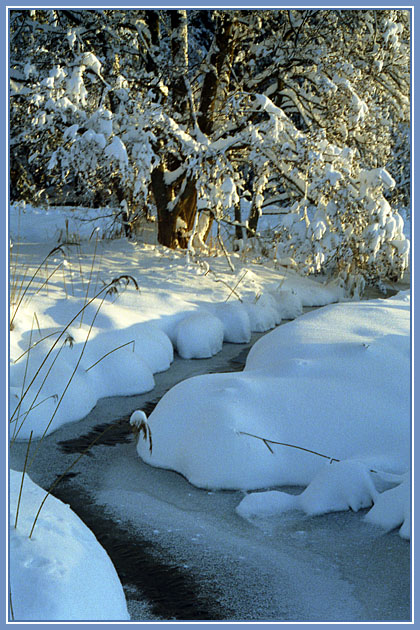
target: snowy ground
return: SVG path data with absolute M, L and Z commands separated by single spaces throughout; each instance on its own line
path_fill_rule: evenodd
M 12 470 L 10 478 L 10 558 L 10 594 L 14 620 L 20 620 L 128 620 L 129 616 L 123 591 L 117 573 L 108 556 L 91 532 L 69 507 L 49 494 L 32 533 L 32 528 L 37 511 L 46 493 L 25 474 L 21 496 L 22 474 Z
M 223 256 L 207 258 L 199 263 L 190 263 L 184 254 L 141 242 L 124 240 L 104 241 L 94 238 L 79 244 L 67 244 L 46 258 L 58 244 L 54 239 L 63 234 L 56 228 L 57 218 L 49 226 L 28 208 L 25 215 L 20 214 L 19 236 L 22 242 L 12 245 L 11 280 L 12 290 L 10 351 L 11 357 L 10 384 L 13 439 L 28 439 L 31 431 L 37 438 L 66 422 L 78 420 L 86 415 L 101 397 L 108 395 L 128 395 L 150 390 L 154 387 L 153 374 L 169 368 L 175 348 L 183 358 L 202 358 L 211 356 L 221 350 L 223 341 L 248 342 L 252 331 L 262 332 L 271 329 L 282 320 L 297 317 L 305 306 L 319 306 L 336 301 L 344 294 L 337 284 L 326 286 L 297 276 L 293 271 L 268 269 L 242 261 L 237 254 L 231 257 L 236 270 L 232 272 Z M 44 259 L 44 263 L 31 281 L 37 267 Z M 122 278 L 118 284 L 111 284 L 115 278 Z M 12 213 L 12 238 L 15 232 Z
M 57 497 L 72 508 L 90 528 L 111 557 L 123 584 L 131 619 L 143 621 L 180 620 L 302 620 L 401 621 L 410 616 L 410 545 L 395 531 L 385 534 L 383 528 L 371 526 L 365 519 L 366 510 L 338 512 L 315 516 L 296 511 L 264 517 L 242 518 L 235 511 L 247 493 L 240 491 L 210 491 L 197 488 L 179 474 L 147 465 L 137 455 L 128 421 L 133 409 L 144 409 L 148 414 L 164 392 L 179 382 L 201 373 L 236 370 L 245 359 L 248 345 L 225 344 L 222 351 L 210 359 L 191 361 L 176 357 L 170 370 L 156 375 L 156 388 L 140 396 L 104 398 L 81 422 L 65 424 L 46 438 L 31 467 L 30 475 L 39 486 L 47 488 L 72 464 L 82 450 L 104 431 L 108 430 L 53 491 Z M 11 453 L 11 465 L 18 470 L 23 468 L 27 444 L 15 443 Z M 299 494 L 304 488 L 281 487 L 283 491 Z
M 311 514 L 374 505 L 367 518 L 389 530 L 401 526 L 400 535 L 408 538 L 410 529 L 408 476 L 410 431 L 409 296 L 407 292 L 392 299 L 359 304 L 341 304 L 309 314 L 274 331 L 254 347 L 243 373 L 225 376 L 215 374 L 186 381 L 167 393 L 149 419 L 153 442 L 152 454 L 141 437 L 138 442 L 139 455 L 151 464 L 181 472 L 196 485 L 210 489 L 227 488 L 258 489 L 291 485 L 308 486 L 299 498 L 283 492 L 248 494 L 236 507 L 242 518 L 265 518 L 298 510 Z M 291 271 L 263 268 L 232 256 L 233 272 L 222 255 L 193 264 L 182 253 L 169 252 L 149 242 L 102 241 L 89 223 L 84 233 L 90 240 L 77 244 L 68 214 L 28 210 L 11 214 L 11 236 L 20 240 L 13 243 L 10 278 L 12 289 L 10 352 L 11 450 L 22 440 L 37 439 L 86 416 L 103 396 L 128 396 L 153 390 L 156 374 L 169 368 L 176 350 L 184 359 L 209 357 L 221 351 L 223 342 L 248 343 L 252 331 L 266 331 L 301 314 L 304 306 L 320 306 L 338 301 L 344 295 L 337 284 L 326 286 L 300 278 Z M 72 618 L 65 598 L 61 609 L 52 614 L 50 598 L 54 599 L 56 575 L 52 570 L 49 584 L 33 580 L 33 592 L 39 592 L 39 608 L 33 614 L 41 619 Z M 343 461 L 328 463 L 321 457 L 294 448 L 271 445 L 274 455 L 258 437 L 304 447 Z M 22 524 L 13 533 L 18 548 L 25 549 L 27 533 L 22 526 L 33 515 L 22 510 Z M 18 555 L 11 554 L 13 600 L 25 592 L 25 583 L 12 573 Z M 73 242 L 49 256 L 31 283 L 33 272 L 55 245 L 57 236 Z M 94 619 L 94 609 L 84 610 L 82 619 Z M 106 582 L 113 597 L 117 598 L 111 578 Z M 17 487 L 16 483 L 10 491 L 15 502 Z M 111 281 L 122 275 L 119 286 Z M 46 503 L 43 516 L 49 519 Z M 31 565 L 42 567 L 42 560 Z

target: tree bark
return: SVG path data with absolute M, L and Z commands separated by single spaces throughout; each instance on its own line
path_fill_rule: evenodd
M 250 212 L 248 220 L 247 231 L 247 237 L 252 238 L 256 234 L 258 223 L 260 217 L 260 213 L 258 209 L 253 202 Z
M 196 211 L 196 192 L 195 183 L 192 179 L 187 182 L 185 188 L 173 210 L 167 209 L 175 194 L 173 187 L 166 184 L 164 177 L 164 169 L 160 166 L 152 172 L 152 187 L 158 214 L 158 242 L 163 245 L 173 249 L 179 246 L 185 248 L 188 246 L 189 234 L 193 227 Z M 182 220 L 186 225 L 186 229 L 177 229 L 178 218 Z
M 235 40 L 233 36 L 234 20 L 229 16 L 220 17 L 216 30 L 214 44 L 214 51 L 210 56 L 207 72 L 204 79 L 199 110 L 200 114 L 199 119 L 199 127 L 204 134 L 210 135 L 213 130 L 217 111 L 216 105 L 221 103 L 223 96 L 227 91 L 228 84 L 230 79 L 230 71 L 233 58 Z
M 152 187 L 156 205 L 158 217 L 158 242 L 163 245 L 173 249 L 177 247 L 176 230 L 176 213 L 168 211 L 168 205 L 171 200 L 171 191 L 164 180 L 164 168 L 160 165 L 151 173 Z
M 146 21 L 150 34 L 151 39 L 150 44 L 150 50 L 146 54 L 146 68 L 148 72 L 156 71 L 156 67 L 154 59 L 154 54 L 157 49 L 159 45 L 160 36 L 160 32 L 159 15 L 158 11 L 152 10 L 146 10 Z
M 164 158 L 165 146 L 161 143 L 158 151 L 162 157 L 162 162 L 152 174 L 152 187 L 158 214 L 158 239 L 159 243 L 171 248 L 181 247 L 187 248 L 189 238 L 188 233 L 193 227 L 196 211 L 196 192 L 195 181 L 191 180 L 182 183 L 185 187 L 176 205 L 171 211 L 167 208 L 177 193 L 176 184 L 167 184 L 164 177 L 165 167 L 168 160 Z M 188 98 L 185 79 L 188 72 L 188 28 L 187 13 L 184 9 L 170 12 L 171 36 L 171 56 L 172 60 L 170 94 L 171 115 L 178 123 L 185 123 L 188 115 Z M 181 164 L 181 160 L 171 157 L 170 162 L 170 167 L 173 171 Z M 182 220 L 186 227 L 182 230 L 177 228 L 177 222 L 178 218 Z
M 196 182 L 192 179 L 183 182 L 184 190 L 173 210 L 168 210 L 168 205 L 176 196 L 175 186 L 166 184 L 164 177 L 164 165 L 167 160 L 163 159 L 162 164 L 152 173 L 152 187 L 158 213 L 158 242 L 171 248 L 188 246 L 189 235 L 193 227 L 197 210 L 197 199 Z M 227 93 L 234 50 L 234 19 L 229 15 L 220 19 L 216 31 L 214 46 L 214 51 L 210 56 L 207 73 L 204 78 L 200 101 L 198 123 L 202 132 L 208 135 L 213 131 L 216 115 Z M 184 124 L 188 124 L 189 103 L 185 78 L 188 76 L 188 31 L 187 12 L 183 10 L 171 11 L 170 21 L 172 30 L 171 44 L 172 69 L 170 90 L 171 94 L 172 116 L 176 121 Z M 175 170 L 182 162 L 172 158 L 170 169 Z M 177 218 L 184 222 L 186 227 L 183 231 L 177 230 Z M 164 157 L 165 146 L 160 146 L 159 153 Z
M 241 225 L 237 225 L 242 223 L 242 216 L 240 204 L 239 202 L 235 204 L 234 209 L 234 214 L 235 222 L 238 222 L 235 226 L 235 236 L 237 240 L 241 240 L 243 237 L 243 229 Z
M 188 106 L 188 102 L 185 78 L 188 72 L 188 22 L 186 10 L 178 10 L 176 11 L 171 11 L 171 26 L 172 30 L 171 39 L 171 55 L 172 59 L 171 82 L 172 107 L 175 118 L 182 122 L 186 117 L 186 113 Z

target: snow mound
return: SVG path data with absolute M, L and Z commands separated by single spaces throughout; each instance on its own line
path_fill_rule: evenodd
M 344 511 L 350 509 L 355 512 L 363 508 L 373 506 L 365 517 L 365 521 L 389 531 L 399 527 L 399 533 L 402 538 L 409 539 L 411 519 L 410 496 L 410 473 L 401 476 L 399 485 L 383 492 L 378 492 L 373 479 L 381 475 L 369 470 L 362 462 L 347 460 L 327 465 L 317 473 L 313 480 L 301 494 L 296 495 L 274 490 L 247 494 L 236 508 L 237 515 L 249 520 L 257 518 L 261 519 L 277 516 L 291 510 L 300 510 L 309 515 L 319 515 L 331 512 Z
M 255 517 L 266 517 L 275 516 L 284 512 L 295 509 L 299 509 L 299 496 L 294 495 L 284 492 L 272 490 L 270 491 L 247 494 L 236 508 L 236 512 L 242 517 L 246 519 L 251 519 Z
M 215 314 L 222 322 L 224 329 L 224 341 L 232 343 L 246 343 L 250 341 L 251 337 L 251 329 L 250 320 L 246 308 L 240 302 L 233 302 L 231 303 L 222 303 L 215 305 Z
M 362 508 L 370 507 L 377 494 L 367 466 L 355 461 L 342 461 L 329 464 L 319 471 L 312 481 L 299 497 L 299 505 L 304 512 L 309 515 L 314 515 L 350 509 L 355 512 Z
M 402 538 L 410 539 L 411 513 L 411 502 L 410 479 L 410 474 L 408 473 L 402 476 L 402 482 L 397 486 L 380 494 L 375 502 L 375 504 L 366 516 L 365 521 L 383 528 L 388 532 L 399 527 L 399 533 Z
M 10 236 L 13 241 L 22 241 L 34 243 L 39 242 L 49 242 L 53 243 L 89 240 L 96 231 L 98 238 L 108 237 L 116 232 L 115 219 L 111 212 L 106 213 L 102 209 L 65 207 L 35 208 L 18 204 L 10 208 Z M 105 213 L 109 216 L 104 218 Z
M 250 322 L 251 330 L 254 332 L 265 332 L 274 328 L 281 320 L 277 309 L 269 300 L 264 301 L 260 298 L 256 303 L 244 302 L 244 306 L 247 312 Z
M 323 306 L 333 302 L 337 302 L 345 297 L 345 292 L 343 288 L 341 279 L 336 279 L 324 284 L 314 281 L 307 277 L 300 276 L 295 272 L 290 271 L 282 283 L 281 290 L 291 290 L 298 294 L 304 306 L 312 307 L 319 306 Z
M 128 353 L 137 358 L 141 358 L 143 362 L 147 365 L 149 372 L 153 374 L 167 370 L 170 366 L 173 360 L 173 346 L 167 334 L 157 326 L 149 323 L 139 323 L 126 328 L 112 331 L 112 334 L 107 333 L 98 335 L 90 342 L 86 355 L 89 361 L 94 362 L 95 358 L 98 359 L 108 352 L 119 353 L 122 349 L 126 348 Z
M 217 281 L 202 275 L 191 274 L 190 267 L 203 270 L 196 265 L 185 265 L 185 254 L 131 241 L 90 241 L 85 228 L 79 237 L 87 239 L 82 248 L 51 249 L 42 244 L 20 242 L 13 257 L 15 283 L 13 325 L 10 337 L 10 380 L 11 436 L 18 440 L 28 439 L 31 432 L 37 438 L 56 430 L 65 423 L 80 420 L 90 412 L 99 398 L 106 396 L 141 394 L 154 388 L 154 374 L 170 368 L 175 345 L 184 358 L 208 358 L 221 349 L 221 340 L 236 343 L 249 342 L 252 331 L 265 331 L 273 328 L 285 316 L 290 317 L 301 313 L 301 289 L 314 301 L 322 302 L 327 286 L 292 274 L 283 276 L 266 268 L 238 269 L 236 285 L 224 262 L 211 260 L 217 267 Z M 75 221 L 82 211 L 57 208 L 46 212 L 28 207 L 13 208 L 12 216 L 22 240 L 53 238 L 56 222 L 66 230 L 65 240 L 74 241 L 76 225 L 67 219 L 68 212 Z M 30 286 L 24 286 L 42 259 L 46 261 Z M 30 289 L 22 302 L 17 301 L 18 286 Z M 118 280 L 112 270 L 117 268 L 125 272 L 111 289 L 111 282 Z M 131 280 L 126 287 L 123 279 L 133 279 L 132 272 L 138 275 L 137 289 Z M 229 287 L 237 285 L 239 300 L 234 300 Z M 93 298 L 102 283 L 104 292 Z M 82 224 L 88 226 L 92 237 L 92 227 L 90 221 Z M 48 285 L 44 280 L 52 272 Z
M 292 320 L 303 314 L 303 305 L 302 300 L 296 292 L 292 290 L 279 290 L 272 294 L 276 301 L 280 314 L 282 320 Z
M 68 506 L 49 494 L 41 511 L 31 538 L 29 536 L 36 513 L 46 493 L 25 474 L 17 524 L 14 528 L 22 473 L 11 470 L 10 475 L 10 586 L 14 621 L 125 621 L 129 619 L 124 593 L 118 577 L 110 558 L 91 532 Z
M 39 437 L 45 431 L 50 418 L 49 431 L 59 428 L 63 423 L 80 419 L 88 414 L 101 397 L 116 395 L 131 395 L 152 390 L 155 384 L 153 373 L 168 369 L 173 359 L 173 346 L 168 336 L 157 326 L 147 323 L 139 323 L 127 328 L 112 331 L 92 330 L 86 348 L 85 341 L 88 334 L 86 326 L 69 328 L 71 343 L 53 345 L 59 333 L 44 340 L 22 356 L 22 349 L 25 345 L 13 347 L 11 353 L 16 362 L 11 362 L 10 373 L 11 392 L 10 401 L 11 414 L 16 411 L 12 431 L 19 439 L 28 439 L 31 429 L 34 437 Z M 21 382 L 29 384 L 34 380 L 21 404 L 19 402 L 22 391 Z M 50 349 L 51 355 L 36 375 Z M 57 404 L 64 391 L 65 394 L 57 408 Z
M 179 322 L 175 330 L 175 344 L 179 355 L 184 359 L 203 358 L 208 358 L 218 353 L 222 349 L 224 336 L 224 327 L 220 319 L 210 313 L 200 310 L 187 316 Z
M 384 469 L 391 473 L 396 460 L 400 469 L 409 470 L 410 460 L 410 300 L 403 294 L 390 299 L 332 305 L 307 314 L 274 330 L 260 339 L 251 350 L 243 373 L 213 374 L 188 379 L 170 390 L 161 400 L 148 419 L 153 439 L 153 454 L 149 453 L 147 445 L 140 440 L 137 447 L 139 455 L 149 464 L 179 471 L 193 484 L 204 488 L 253 490 L 282 485 L 309 485 L 325 464 L 319 455 L 289 446 L 298 446 L 337 459 L 359 459 L 371 468 L 370 462 L 384 461 Z M 366 502 L 370 486 L 357 466 L 350 475 L 353 479 L 358 473 L 363 495 L 348 496 L 345 487 L 341 496 L 329 496 L 326 500 L 356 505 Z M 258 436 L 284 444 L 272 446 L 272 454 Z M 337 477 L 343 468 L 336 467 Z
M 97 370 L 96 378 L 92 384 L 95 392 L 95 398 L 98 399 L 104 396 L 131 395 L 135 395 L 141 389 L 144 391 L 151 391 L 155 384 L 152 372 L 146 362 L 129 348 L 125 347 L 118 350 L 100 360 L 101 361 L 91 368 Z

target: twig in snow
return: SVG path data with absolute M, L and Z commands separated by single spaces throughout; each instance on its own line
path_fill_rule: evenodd
M 233 293 L 242 304 L 243 300 L 241 298 L 237 292 L 236 294 L 235 288 L 232 288 L 228 283 L 221 279 L 217 277 L 217 276 L 214 271 L 209 268 L 204 275 L 206 276 L 207 275 L 211 274 L 212 279 L 216 282 L 220 282 L 226 286 L 230 291 L 230 293 L 229 298 L 232 293 Z
M 135 342 L 136 341 L 132 340 L 119 346 L 113 349 L 105 354 L 89 367 L 87 368 L 86 369 L 86 373 L 87 372 L 94 367 L 105 358 L 117 350 L 127 346 L 133 344 L 133 351 L 134 353 L 135 346 Z
M 248 270 L 245 270 L 245 271 L 234 287 L 231 291 L 227 298 L 226 298 L 225 302 L 227 302 L 232 294 L 233 293 L 237 296 L 239 295 L 235 293 L 235 291 L 236 289 L 242 281 L 245 276 L 248 272 Z
M 220 233 L 220 223 L 218 222 L 217 236 L 219 243 L 226 258 L 229 266 L 232 272 L 235 272 L 235 270 L 230 259 L 227 251 L 225 247 L 222 239 Z
M 17 525 L 20 505 L 22 492 L 23 488 L 24 479 L 27 463 L 30 448 L 33 431 L 31 431 L 28 443 L 25 459 L 20 488 L 18 500 L 16 511 L 15 523 L 14 524 L 15 530 L 17 527 Z
M 265 438 L 246 432 L 240 431 L 239 433 L 243 435 L 247 435 L 263 441 L 264 443 L 270 451 L 270 452 L 274 454 L 274 452 L 268 444 L 273 444 L 280 445 L 293 448 L 307 452 L 311 453 L 329 460 L 331 462 L 340 462 L 340 460 L 318 452 L 299 446 L 291 444 L 276 441 Z
M 307 452 L 311 453 L 329 460 L 330 463 L 335 462 L 340 462 L 341 460 L 337 459 L 310 449 L 295 445 L 272 440 L 246 432 L 240 431 L 239 434 L 250 436 L 263 441 L 271 453 L 274 454 L 273 450 L 270 446 L 270 444 L 274 444 L 288 447 L 293 448 Z M 382 471 L 378 471 L 373 469 L 369 469 L 369 472 L 381 475 L 391 481 L 401 481 L 401 475 L 395 475 L 395 474 Z

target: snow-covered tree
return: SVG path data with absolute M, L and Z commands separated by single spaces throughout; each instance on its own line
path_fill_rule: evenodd
M 203 247 L 214 220 L 236 226 L 236 236 L 254 240 L 264 208 L 274 203 L 288 216 L 281 229 L 271 233 L 268 247 L 280 262 L 286 258 L 304 272 L 340 274 L 356 292 L 367 282 L 372 284 L 399 277 L 408 264 L 408 246 L 399 209 L 409 206 L 409 138 L 410 28 L 408 10 L 277 10 L 257 11 L 135 10 L 119 11 L 58 10 L 11 12 L 11 122 L 12 186 L 15 197 L 32 197 L 42 189 L 67 188 L 78 202 L 118 206 L 127 234 L 138 212 L 156 205 L 159 242 L 170 247 Z

